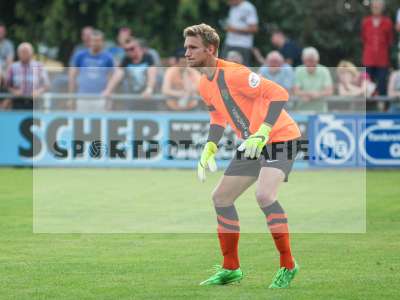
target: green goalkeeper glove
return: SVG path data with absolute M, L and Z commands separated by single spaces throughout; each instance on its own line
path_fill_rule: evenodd
M 263 123 L 257 131 L 252 135 L 251 135 L 239 146 L 238 151 L 244 151 L 244 157 L 247 158 L 258 158 L 261 154 L 262 150 L 267 143 L 269 139 L 269 135 L 272 129 L 272 127 L 264 123 Z
M 208 167 L 211 172 L 215 172 L 217 170 L 217 166 L 215 160 L 215 156 L 218 150 L 218 149 L 217 145 L 213 142 L 209 141 L 210 142 L 207 142 L 202 152 L 198 165 L 197 171 L 199 180 L 202 182 L 204 182 L 206 178 L 205 173 L 206 168 Z

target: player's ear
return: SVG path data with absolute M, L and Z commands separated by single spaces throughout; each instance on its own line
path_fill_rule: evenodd
M 210 44 L 207 48 L 207 52 L 211 55 L 215 55 L 213 56 L 217 55 L 217 50 L 215 46 L 211 45 Z

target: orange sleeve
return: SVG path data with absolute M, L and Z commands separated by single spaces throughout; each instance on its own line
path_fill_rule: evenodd
M 246 68 L 241 68 L 236 70 L 235 74 L 231 78 L 232 85 L 247 99 L 253 102 L 253 106 L 250 121 L 250 131 L 253 132 L 259 129 L 254 127 L 256 124 L 260 125 L 265 118 L 267 114 L 270 102 L 275 101 L 288 101 L 289 95 L 287 91 L 280 85 L 272 81 L 266 79 Z

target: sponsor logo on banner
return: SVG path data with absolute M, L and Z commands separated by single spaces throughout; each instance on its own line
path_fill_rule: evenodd
M 362 131 L 360 135 L 359 146 L 361 159 L 371 166 L 400 166 L 400 119 L 367 119 L 362 122 L 360 127 Z
M 314 142 L 313 151 L 311 158 L 311 164 L 323 166 L 324 165 L 329 166 L 355 166 L 356 162 L 356 140 L 354 134 L 356 127 L 354 120 L 337 119 L 333 116 L 327 115 L 318 117 L 314 123 L 313 132 L 314 130 L 315 136 L 311 138 Z

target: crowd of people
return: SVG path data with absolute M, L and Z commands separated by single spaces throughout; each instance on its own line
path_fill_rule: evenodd
M 81 111 L 127 110 L 133 109 L 132 101 L 114 101 L 113 96 L 117 94 L 137 95 L 135 98 L 153 100 L 155 95 L 163 95 L 167 109 L 179 111 L 202 108 L 197 92 L 197 85 L 201 75 L 195 70 L 185 66 L 185 49 L 179 47 L 170 58 L 161 59 L 156 49 L 148 47 L 146 41 L 135 36 L 130 28 L 124 27 L 119 30 L 115 43 L 109 43 L 101 31 L 90 26 L 84 27 L 81 32 L 81 44 L 75 46 L 70 57 L 67 76 L 62 77 L 49 73 L 43 63 L 35 60 L 34 49 L 30 43 L 24 42 L 17 46 L 17 58 L 14 58 L 14 45 L 6 36 L 6 25 L 0 23 L 0 93 L 10 93 L 13 97 L 0 97 L 0 109 L 31 109 L 36 98 L 48 91 L 55 93 L 65 92 L 74 95 L 59 108 Z M 227 34 L 220 55 L 228 60 L 249 66 L 261 76 L 278 83 L 287 89 L 296 100 L 296 109 L 311 111 L 326 111 L 326 103 L 323 98 L 334 95 L 349 97 L 383 95 L 391 97 L 400 97 L 400 71 L 393 71 L 390 75 L 390 49 L 394 42 L 394 33 L 396 29 L 400 34 L 400 8 L 394 26 L 391 19 L 384 15 L 384 0 L 371 0 L 371 14 L 362 20 L 361 39 L 363 46 L 362 62 L 364 69 L 358 68 L 350 61 L 341 61 L 336 68 L 329 68 L 320 64 L 320 53 L 315 47 L 302 47 L 295 41 L 291 39 L 281 30 L 273 30 L 270 40 L 275 49 L 264 56 L 254 45 L 254 38 L 258 30 L 258 17 L 256 8 L 251 2 L 242 0 L 229 0 L 230 9 L 229 14 L 223 26 Z

